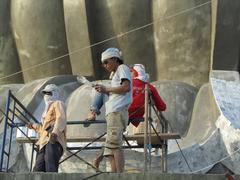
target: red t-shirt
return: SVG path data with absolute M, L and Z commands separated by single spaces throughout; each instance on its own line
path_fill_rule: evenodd
M 145 87 L 145 84 L 148 84 L 150 90 L 152 94 L 152 97 L 156 107 L 159 111 L 165 111 L 166 107 L 166 105 L 164 101 L 162 100 L 155 87 L 149 83 L 142 81 L 138 79 L 133 79 L 132 82 L 132 94 L 133 100 L 128 109 L 129 114 L 129 118 L 132 119 L 142 118 L 144 114 L 145 95 L 144 91 Z M 137 127 L 139 123 L 140 122 L 132 122 L 133 125 Z

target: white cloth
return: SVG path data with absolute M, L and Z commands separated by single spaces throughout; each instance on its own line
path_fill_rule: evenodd
M 138 76 L 133 79 L 138 79 L 144 81 L 144 82 L 148 82 L 149 80 L 149 75 L 150 74 L 146 73 L 144 65 L 140 64 L 134 64 L 133 68 L 136 72 L 137 70 Z
M 128 106 L 132 101 L 132 89 L 133 88 L 128 92 L 120 94 L 111 93 L 110 92 L 108 101 L 105 103 L 106 111 L 106 115 L 112 112 L 116 112 L 121 111 L 124 107 Z M 113 77 L 111 81 L 111 87 L 117 87 L 121 85 L 122 81 L 122 79 L 126 79 L 129 80 L 130 84 L 130 86 L 131 88 L 132 86 L 131 74 L 130 70 L 127 65 L 122 64 L 120 65 L 119 65 L 115 73 L 114 73 Z
M 108 49 L 104 51 L 101 55 L 101 61 L 104 62 L 104 60 L 115 57 L 121 59 L 123 58 L 121 58 L 122 54 L 121 51 L 116 48 L 108 48 Z
M 58 100 L 59 100 L 60 92 L 58 88 L 56 88 L 54 89 L 48 92 L 50 92 L 53 94 L 51 95 L 44 94 L 45 109 L 44 110 L 42 116 L 42 123 L 44 119 L 48 110 L 50 105 L 54 102 Z

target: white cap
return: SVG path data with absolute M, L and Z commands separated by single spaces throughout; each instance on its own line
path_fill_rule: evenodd
M 146 73 L 145 68 L 143 64 L 134 64 L 134 66 L 132 68 L 136 71 L 137 71 L 138 74 L 136 78 L 135 76 L 135 79 L 139 79 L 143 81 L 148 82 L 149 80 L 149 75 L 150 74 Z
M 48 92 L 59 91 L 58 85 L 57 87 L 55 84 L 49 84 L 47 85 L 46 85 L 44 89 L 43 88 L 42 92 Z
M 121 59 L 122 54 L 120 50 L 119 52 L 119 49 L 115 48 L 108 48 L 108 49 L 104 51 L 101 55 L 101 61 L 104 62 L 104 60 L 111 58 L 116 57 L 120 59 Z

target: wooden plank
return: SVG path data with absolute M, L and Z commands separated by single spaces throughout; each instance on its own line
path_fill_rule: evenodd
M 159 134 L 160 138 L 165 140 L 168 139 L 179 139 L 181 138 L 179 134 L 177 133 L 159 133 L 158 136 Z M 144 137 L 144 134 L 136 134 L 134 135 L 127 135 L 126 137 L 130 140 L 135 140 L 140 138 L 140 139 Z M 152 133 L 151 137 L 153 138 L 157 138 L 157 135 L 153 133 Z
M 158 134 L 161 140 L 175 139 L 179 139 L 181 138 L 179 134 L 175 133 L 160 133 Z M 139 134 L 137 135 L 133 135 L 127 136 L 127 139 L 130 140 L 136 140 L 138 144 L 144 144 L 144 134 Z M 151 137 L 151 144 L 160 144 L 163 142 L 159 142 L 159 139 L 157 135 L 156 134 L 152 134 Z
M 94 137 L 68 137 L 67 140 L 67 142 L 90 142 L 94 140 Z M 180 135 L 176 133 L 159 133 L 159 135 L 162 140 L 173 139 L 180 139 Z M 139 134 L 135 135 L 126 135 L 127 140 L 130 141 L 137 141 L 140 145 L 142 141 L 143 143 L 144 138 L 144 134 Z M 17 138 L 17 142 L 20 143 L 31 143 L 31 142 L 28 138 L 20 137 L 22 138 Z M 158 138 L 156 134 L 152 134 L 151 139 L 153 144 L 157 143 L 158 144 L 159 142 Z M 105 141 L 105 137 L 99 138 L 97 142 L 103 142 Z M 37 138 L 29 138 L 33 141 L 36 142 L 37 140 Z

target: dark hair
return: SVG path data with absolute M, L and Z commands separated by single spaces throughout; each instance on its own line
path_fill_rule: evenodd
M 117 57 L 113 57 L 113 59 L 116 59 L 117 63 L 122 64 L 124 64 L 123 60 Z

